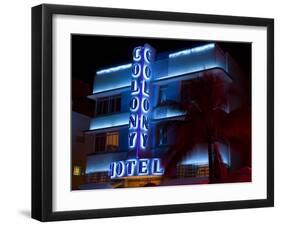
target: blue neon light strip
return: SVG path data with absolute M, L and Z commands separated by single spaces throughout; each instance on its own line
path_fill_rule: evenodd
M 105 92 L 108 92 L 116 89 L 129 88 L 130 86 L 130 80 L 125 78 L 123 81 L 120 79 L 115 81 L 112 79 L 113 81 L 105 81 L 101 80 L 97 81 L 94 85 L 93 92 L 93 94 L 97 94 Z
M 130 68 L 132 66 L 131 62 L 130 64 L 121 65 L 114 67 L 109 68 L 97 71 L 96 73 L 97 75 L 106 74 L 119 71 L 122 70 Z
M 176 117 L 185 116 L 186 114 L 186 112 L 179 109 L 174 109 L 168 106 L 161 106 L 163 107 L 158 107 L 153 110 L 152 115 L 152 119 L 156 120 L 165 119 Z
M 89 130 L 95 131 L 96 130 L 105 129 L 113 127 L 123 126 L 127 126 L 129 123 L 128 119 L 130 114 L 131 113 L 127 112 L 125 113 L 117 114 L 108 116 L 96 117 L 91 119 L 90 126 Z M 152 119 L 156 120 L 161 119 L 166 119 L 179 116 L 183 116 L 187 113 L 180 111 L 167 111 L 169 112 L 153 114 Z
M 212 62 L 208 62 L 204 64 L 201 65 L 203 66 L 197 66 L 191 67 L 187 66 L 183 67 L 179 67 L 173 70 L 170 70 L 167 75 L 163 75 L 159 76 L 158 77 L 154 79 L 154 81 L 158 81 L 166 79 L 172 78 L 183 75 L 184 74 L 190 74 L 192 73 L 215 68 L 221 67 L 222 66 L 217 63 Z
M 208 153 L 207 146 L 205 146 L 198 149 L 192 150 L 192 152 L 182 160 L 181 164 L 184 165 L 207 165 L 208 163 Z M 229 152 L 222 144 L 219 148 L 223 163 L 229 165 L 230 165 Z
M 167 119 L 175 117 L 185 116 L 186 114 L 185 112 L 179 111 L 169 111 L 169 112 L 157 114 L 153 117 L 154 120 Z
M 182 163 L 184 165 L 207 165 L 208 163 L 208 158 L 207 154 L 204 156 L 193 157 L 189 159 L 185 159 Z M 222 157 L 223 163 L 229 165 L 229 163 L 227 159 L 223 154 Z
M 97 154 L 88 156 L 87 161 L 86 174 L 98 172 L 106 172 L 109 170 L 109 166 L 111 162 L 121 160 L 119 159 L 124 159 L 127 157 L 127 153 L 125 152 L 113 152 L 115 153 Z
M 113 127 L 129 125 L 128 124 L 129 113 L 122 113 L 120 114 L 116 114 L 107 116 L 97 117 L 91 119 L 90 126 L 89 130 L 96 130 L 109 128 Z
M 205 45 L 197 47 L 196 47 L 189 49 L 184 50 L 169 54 L 169 58 L 175 58 L 181 56 L 187 55 L 193 53 L 201 52 L 206 50 L 211 49 L 215 47 L 215 44 L 213 43 Z

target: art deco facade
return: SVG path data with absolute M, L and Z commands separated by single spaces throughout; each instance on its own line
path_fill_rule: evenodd
M 161 159 L 171 144 L 173 144 L 176 135 L 173 130 L 173 122 L 184 120 L 188 112 L 182 109 L 181 104 L 191 95 L 188 91 L 194 79 L 199 78 L 207 71 L 212 74 L 219 76 L 224 80 L 226 85 L 231 84 L 237 73 L 240 73 L 236 64 L 228 54 L 222 51 L 217 44 L 210 43 L 205 45 L 179 51 L 175 52 L 156 53 L 151 64 L 151 77 L 149 81 L 150 90 L 149 91 L 150 96 L 148 117 L 149 123 L 147 150 L 151 153 L 151 157 Z M 131 113 L 130 108 L 133 86 L 132 80 L 133 60 L 130 62 L 124 62 L 124 65 L 113 66 L 97 71 L 95 76 L 92 95 L 88 97 L 95 101 L 95 116 L 91 119 L 88 131 L 85 131 L 92 141 L 91 152 L 87 157 L 86 170 L 86 184 L 81 186 L 81 189 L 105 187 L 109 187 L 144 186 L 159 183 L 159 177 L 148 176 L 142 180 L 137 177 L 126 180 L 111 180 L 109 176 L 110 164 L 115 161 L 124 160 L 132 157 L 134 152 L 130 152 L 128 137 L 130 136 L 129 123 Z M 194 149 L 177 167 L 177 178 L 203 178 L 208 176 L 208 160 L 206 144 L 198 144 Z M 235 158 L 232 156 L 230 144 L 221 142 L 220 145 L 220 150 L 223 161 L 228 167 L 235 165 Z M 228 104 L 224 109 L 225 112 L 231 112 L 236 106 L 238 101 L 228 100 Z

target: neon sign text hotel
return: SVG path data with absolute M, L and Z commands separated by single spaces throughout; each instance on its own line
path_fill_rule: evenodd
M 150 175 L 155 176 L 159 176 L 163 175 L 164 171 L 164 170 L 160 165 L 160 160 L 159 158 L 155 158 L 149 159 L 143 158 L 145 159 L 130 159 L 123 161 L 112 162 L 110 165 L 109 176 L 110 174 L 111 179 L 134 176 L 145 176 Z

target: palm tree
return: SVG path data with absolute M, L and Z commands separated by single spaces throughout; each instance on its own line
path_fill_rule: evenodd
M 210 71 L 203 73 L 188 86 L 188 99 L 182 103 L 182 107 L 187 113 L 183 121 L 177 123 L 174 127 L 174 133 L 177 134 L 175 143 L 168 150 L 164 158 L 164 164 L 166 169 L 165 174 L 166 176 L 170 176 L 175 173 L 176 165 L 198 144 L 207 144 L 208 153 L 209 183 L 222 182 L 227 180 L 226 176 L 226 172 L 217 143 L 222 141 L 239 143 L 239 137 L 242 137 L 233 130 L 233 127 L 240 128 L 241 123 L 244 123 L 242 130 L 249 134 L 250 128 L 247 122 L 251 121 L 238 112 L 242 112 L 247 116 L 246 108 L 239 109 L 233 113 L 228 113 L 228 97 L 229 97 L 232 84 L 231 80 L 224 77 L 216 71 Z M 245 142 L 248 141 L 248 136 L 244 137 Z

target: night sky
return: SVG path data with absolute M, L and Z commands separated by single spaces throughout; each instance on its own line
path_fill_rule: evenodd
M 98 70 L 113 66 L 117 66 L 121 64 L 127 63 L 132 61 L 132 52 L 135 47 L 147 43 L 154 47 L 158 53 L 169 51 L 173 52 L 206 44 L 215 41 L 201 41 L 173 39 L 149 38 L 143 38 L 108 36 L 84 35 L 72 34 L 72 79 L 82 80 L 92 86 L 95 73 Z M 223 50 L 229 52 L 242 69 L 247 75 L 251 75 L 251 43 L 215 42 L 218 43 Z

